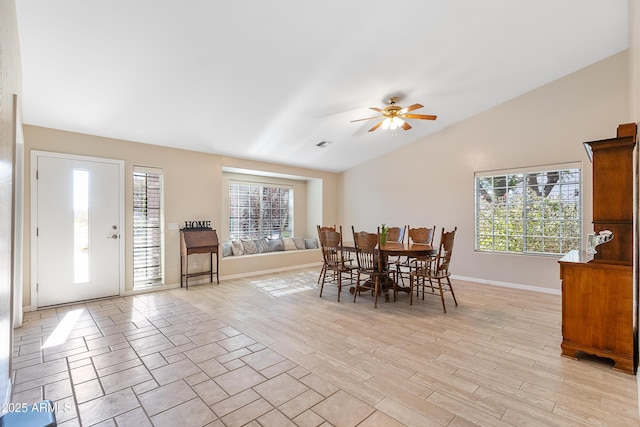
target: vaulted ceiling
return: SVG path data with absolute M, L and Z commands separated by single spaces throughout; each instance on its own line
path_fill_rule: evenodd
M 292 0 L 259 1 L 161 0 L 16 0 L 23 71 L 23 120 L 27 124 L 120 139 L 332 171 L 342 171 L 424 137 L 471 116 L 628 48 L 627 0 L 397 0 L 326 0 L 319 2 Z M 411 121 L 412 129 L 393 136 L 387 131 L 366 132 L 376 121 L 349 122 L 377 114 L 368 107 L 383 108 L 390 95 L 398 95 L 401 107 L 420 102 L 425 107 L 413 113 L 438 115 L 437 121 Z M 329 141 L 325 148 L 315 147 L 320 141 Z

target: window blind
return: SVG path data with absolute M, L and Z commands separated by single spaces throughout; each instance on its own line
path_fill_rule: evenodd
M 163 284 L 163 247 L 162 224 L 162 170 L 149 168 L 134 167 L 133 181 L 133 254 L 134 286 L 150 286 Z
M 242 239 L 273 238 L 291 236 L 293 228 L 293 188 L 285 186 L 279 186 L 263 184 L 240 182 L 230 182 L 229 191 L 229 230 L 231 239 Z

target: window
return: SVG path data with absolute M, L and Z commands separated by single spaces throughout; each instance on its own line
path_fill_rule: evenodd
M 289 186 L 278 186 L 274 185 L 231 181 L 229 187 L 229 227 L 230 239 L 243 239 L 272 238 L 292 236 L 293 224 L 293 188 Z
M 163 283 L 163 261 L 162 210 L 162 170 L 149 168 L 134 167 L 133 180 L 133 253 L 134 287 L 159 285 Z
M 573 165 L 567 165 L 567 169 L 560 169 L 518 172 L 512 171 L 499 174 L 475 174 L 475 247 L 477 251 L 546 254 L 562 254 L 574 249 L 580 249 L 582 232 L 581 197 L 581 170 Z

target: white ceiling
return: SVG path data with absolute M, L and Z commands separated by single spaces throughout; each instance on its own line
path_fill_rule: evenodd
M 342 171 L 414 141 L 535 88 L 628 48 L 627 0 L 325 0 L 321 1 L 281 0 L 262 1 L 160 0 L 16 0 L 21 47 L 24 92 L 23 113 L 24 123 L 95 135 L 332 171 Z M 349 123 L 353 120 L 376 115 L 367 107 L 383 107 L 389 95 L 401 95 L 398 105 L 424 104 L 414 113 L 439 115 L 436 121 L 411 121 L 412 129 L 391 137 L 388 131 L 366 132 L 376 121 Z M 331 142 L 326 149 L 314 146 L 324 140 Z

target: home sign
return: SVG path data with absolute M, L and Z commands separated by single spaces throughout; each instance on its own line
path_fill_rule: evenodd
M 211 221 L 209 220 L 191 220 L 189 221 L 185 221 L 185 225 L 184 229 L 211 229 Z

